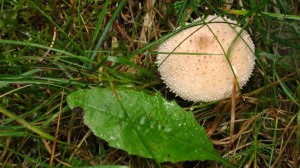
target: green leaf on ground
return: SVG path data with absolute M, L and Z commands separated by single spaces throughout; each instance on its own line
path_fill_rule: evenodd
M 185 111 L 174 102 L 167 101 L 159 94 L 151 95 L 141 92 L 125 89 L 116 89 L 116 93 L 110 89 L 98 88 L 83 90 L 77 91 L 69 95 L 67 99 L 69 105 L 72 109 L 76 108 L 80 108 L 85 112 L 84 122 L 93 132 L 97 136 L 107 141 L 110 146 L 124 150 L 131 154 L 154 159 L 158 162 L 177 162 L 189 160 L 219 160 L 227 165 L 231 165 L 226 161 L 215 151 L 213 146 L 207 136 L 204 128 L 199 125 L 190 112 Z M 114 93 L 118 94 L 118 99 Z

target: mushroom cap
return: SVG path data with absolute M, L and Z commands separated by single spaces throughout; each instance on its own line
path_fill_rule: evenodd
M 227 18 L 223 18 L 215 15 L 210 15 L 204 20 L 206 24 L 202 24 L 190 27 L 181 31 L 160 44 L 158 48 L 157 63 L 159 72 L 163 81 L 172 92 L 186 100 L 197 102 L 198 101 L 203 101 L 205 102 L 219 100 L 231 96 L 235 77 L 241 89 L 248 81 L 254 68 L 255 62 L 254 52 L 255 48 L 249 34 L 236 25 L 236 21 Z

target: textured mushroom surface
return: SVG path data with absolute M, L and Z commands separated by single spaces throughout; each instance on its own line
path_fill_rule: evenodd
M 171 91 L 184 99 L 196 102 L 199 101 L 211 101 L 218 100 L 231 96 L 234 80 L 236 75 L 240 89 L 244 86 L 250 77 L 255 64 L 254 45 L 248 33 L 245 31 L 240 32 L 241 28 L 237 26 L 235 21 L 225 18 L 219 17 L 215 15 L 210 15 L 205 20 L 206 24 L 201 24 L 185 29 L 168 39 L 159 46 L 157 51 L 162 53 L 157 55 L 157 62 L 156 60 L 161 77 Z

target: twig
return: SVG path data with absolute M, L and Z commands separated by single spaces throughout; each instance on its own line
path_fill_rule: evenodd
M 53 164 L 54 157 L 56 144 L 58 135 L 59 128 L 61 116 L 62 108 L 62 104 L 64 96 L 64 90 L 61 95 L 61 102 L 59 112 L 57 121 L 57 125 L 55 134 L 52 147 L 51 152 L 50 162 L 50 166 L 54 165 Z

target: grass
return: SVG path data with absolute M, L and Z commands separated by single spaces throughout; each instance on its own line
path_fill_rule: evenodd
M 238 167 L 298 167 L 300 158 L 300 112 L 299 108 L 300 102 L 300 55 L 299 1 L 293 0 L 282 1 L 278 0 L 272 1 L 268 0 L 250 1 L 237 0 L 232 4 L 225 4 L 223 0 L 211 1 L 167 0 L 154 3 L 150 0 L 144 2 L 126 1 L 95 1 L 91 0 L 63 1 L 42 1 L 22 0 L 16 1 L 0 0 L 0 110 L 1 114 L 0 127 L 0 166 L 5 167 L 74 167 L 100 165 L 127 165 L 131 167 L 158 167 L 153 160 L 128 155 L 123 151 L 109 147 L 106 142 L 94 136 L 83 123 L 83 115 L 81 111 L 69 109 L 66 103 L 67 95 L 81 88 L 88 88 L 97 86 L 108 87 L 111 81 L 115 87 L 125 87 L 152 93 L 158 90 L 164 94 L 167 99 L 174 99 L 184 108 L 188 110 L 192 109 L 196 119 L 203 125 L 219 153 Z M 235 101 L 235 126 L 233 143 L 230 143 L 230 99 L 208 103 L 193 103 L 184 101 L 171 93 L 160 80 L 155 63 L 155 48 L 174 28 L 201 16 L 215 13 L 235 19 L 250 33 L 256 46 L 256 67 L 248 85 L 242 89 L 242 96 Z M 164 163 L 161 167 L 219 167 L 218 163 L 210 161 L 192 161 L 179 163 Z

